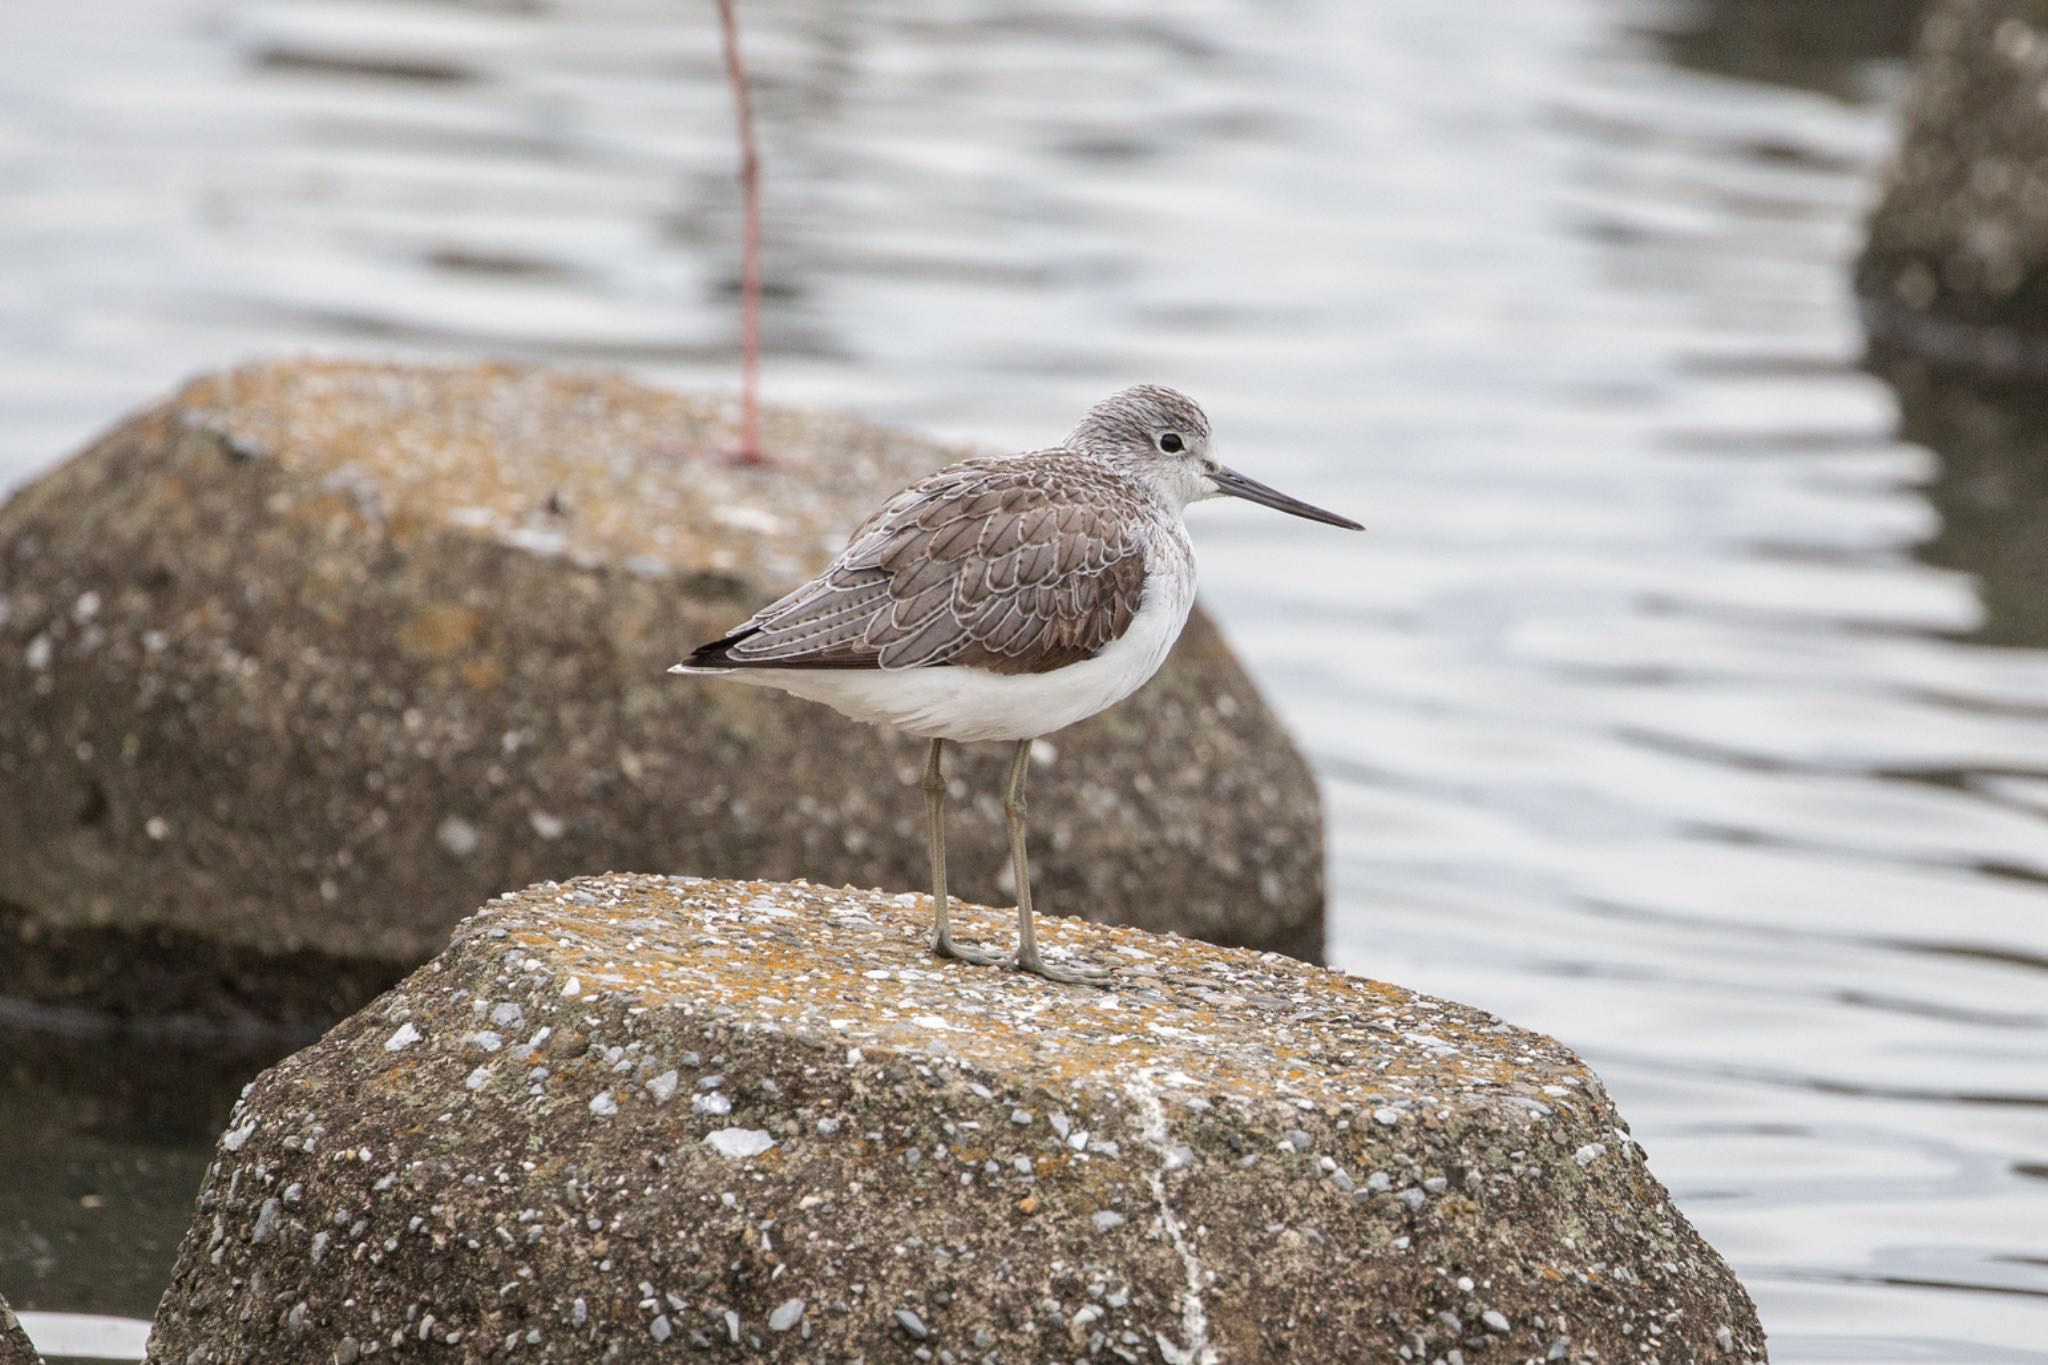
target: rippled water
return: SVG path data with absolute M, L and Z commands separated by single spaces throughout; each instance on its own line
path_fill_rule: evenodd
M 993 442 L 1042 443 L 1109 388 L 1155 378 L 1201 395 L 1235 464 L 1369 523 L 1367 537 L 1319 535 L 1249 507 L 1198 511 L 1208 598 L 1323 774 L 1332 824 L 1332 954 L 1341 965 L 1482 1005 L 1570 1042 L 1602 1071 L 1665 1182 L 1756 1294 L 1779 1361 L 2048 1361 L 2048 456 L 2038 395 L 1975 389 L 1902 363 L 1868 375 L 1846 281 L 1916 6 L 1906 0 L 1484 0 L 838 5 L 747 4 L 769 173 L 769 393 Z M 0 481 L 14 482 L 186 371 L 259 350 L 506 356 L 621 366 L 680 385 L 729 384 L 736 212 L 710 5 L 633 0 L 413 3 L 84 0 L 14 14 L 0 61 Z M 146 1314 L 203 1150 L 204 1123 L 63 1100 L 33 1066 L 15 1068 L 12 1093 L 70 1123 L 4 1139 L 33 1174 L 0 1222 L 0 1285 L 20 1306 Z M 45 1256 L 7 1259 L 16 1226 L 43 1238 Z M 90 1274 L 94 1256 L 132 1260 L 128 1278 Z

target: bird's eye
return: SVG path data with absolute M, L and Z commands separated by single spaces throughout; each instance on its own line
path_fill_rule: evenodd
M 1182 452 L 1185 448 L 1183 439 L 1178 433 L 1166 432 L 1157 438 L 1158 447 L 1161 451 L 1169 454 Z

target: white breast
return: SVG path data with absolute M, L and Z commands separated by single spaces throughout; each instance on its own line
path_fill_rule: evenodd
M 1184 626 L 1196 595 L 1193 552 L 1182 533 L 1150 570 L 1140 607 L 1127 631 L 1092 658 L 1042 674 L 998 674 L 968 666 L 875 670 L 738 669 L 719 676 L 782 690 L 827 705 L 856 720 L 892 725 L 920 737 L 967 741 L 1020 740 L 1049 734 L 1105 709 L 1131 694 L 1158 670 Z

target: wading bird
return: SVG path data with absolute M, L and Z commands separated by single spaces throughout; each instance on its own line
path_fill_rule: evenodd
M 1170 388 L 1140 385 L 1097 404 L 1061 445 L 1024 454 L 970 458 L 925 477 L 887 500 L 821 574 L 769 605 L 671 670 L 776 687 L 866 722 L 891 725 L 931 741 L 924 770 L 935 918 L 931 947 L 938 954 L 990 966 L 1005 959 L 952 939 L 946 884 L 943 757 L 946 742 L 1010 741 L 1014 746 L 1004 801 L 1018 903 L 1018 968 L 1061 982 L 1100 980 L 1106 968 L 1049 964 L 1040 953 L 1034 930 L 1025 829 L 1025 782 L 1031 742 L 1120 702 L 1155 674 L 1184 625 L 1196 595 L 1196 560 L 1181 516 L 1187 504 L 1217 496 L 1235 496 L 1321 523 L 1358 531 L 1359 523 L 1292 498 L 1221 465 L 1212 454 L 1209 422 L 1197 403 Z

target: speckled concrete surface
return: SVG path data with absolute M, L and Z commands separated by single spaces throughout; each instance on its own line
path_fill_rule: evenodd
M 667 675 L 667 665 L 817 568 L 886 493 L 963 453 L 840 417 L 770 411 L 765 436 L 783 463 L 766 471 L 730 463 L 730 412 L 621 380 L 491 366 L 445 369 L 304 362 L 262 365 L 203 380 L 130 421 L 0 507 L 0 934 L 23 949 L 8 991 L 111 1008 L 330 1020 L 435 951 L 456 919 L 504 886 L 622 866 L 917 887 L 926 880 L 918 743 L 768 691 Z M 1307 767 L 1200 611 L 1158 679 L 1127 703 L 1044 744 L 1032 796 L 1038 898 L 1047 908 L 1315 956 L 1323 927 L 1320 805 Z M 1004 899 L 1000 747 L 976 746 L 953 761 L 955 890 L 974 899 Z
M 153 1332 L 155 1361 L 355 1360 L 434 1345 L 444 1359 L 639 1360 L 686 1354 L 798 1361 L 1762 1361 L 1762 1334 L 1746 1293 L 1670 1203 L 1594 1076 L 1565 1048 L 1474 1010 L 1279 957 L 1063 919 L 1045 923 L 1050 949 L 1120 964 L 1113 988 L 1074 987 L 928 957 L 924 898 L 796 885 L 608 875 L 506 895 L 463 924 L 446 954 L 254 1084 L 230 1121 Z M 966 907 L 970 932 L 995 938 L 1009 915 Z
M 0 1297 L 0 1365 L 42 1365 L 42 1358 L 36 1351 L 4 1297 Z
M 1872 329 L 1887 340 L 1942 359 L 2002 370 L 2048 372 L 2048 0 L 1936 0 L 1929 10 L 1915 54 L 1901 144 L 1889 168 L 1856 279 Z

